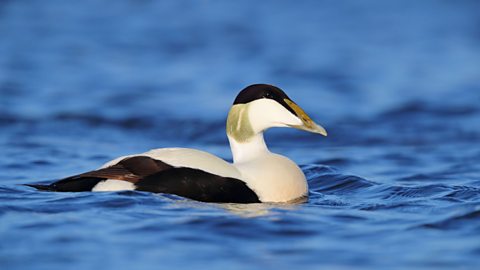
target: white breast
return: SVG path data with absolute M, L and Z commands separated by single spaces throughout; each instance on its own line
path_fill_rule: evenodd
M 288 202 L 308 195 L 308 185 L 305 176 L 301 170 L 294 162 L 283 156 L 268 152 L 263 155 L 250 161 L 236 164 L 235 165 L 242 174 L 243 178 L 247 185 L 255 191 L 262 202 Z

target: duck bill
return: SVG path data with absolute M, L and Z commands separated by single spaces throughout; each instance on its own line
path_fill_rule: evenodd
M 327 136 L 327 131 L 321 126 L 317 124 L 305 113 L 303 109 L 298 106 L 297 104 L 292 101 L 288 99 L 284 99 L 285 103 L 293 110 L 298 118 L 302 121 L 302 125 L 290 125 L 291 127 L 302 130 Z

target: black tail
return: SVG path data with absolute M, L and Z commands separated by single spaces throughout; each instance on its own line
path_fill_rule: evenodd
M 25 185 L 44 191 L 72 192 L 91 191 L 95 185 L 101 181 L 106 179 L 105 178 L 91 177 L 73 177 L 69 177 L 53 183 L 49 185 L 33 184 L 25 184 Z
M 26 186 L 32 187 L 38 190 L 47 191 L 55 191 L 55 189 L 50 185 L 31 184 L 23 184 Z

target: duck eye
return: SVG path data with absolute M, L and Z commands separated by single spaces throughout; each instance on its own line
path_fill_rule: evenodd
M 265 95 L 266 98 L 272 98 L 272 94 L 267 92 Z

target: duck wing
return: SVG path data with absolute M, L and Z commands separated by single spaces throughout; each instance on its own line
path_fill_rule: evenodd
M 49 185 L 41 185 L 31 184 L 27 185 L 41 190 L 69 192 L 91 191 L 100 182 L 108 179 L 126 181 L 132 183 L 136 183 L 140 180 L 150 175 L 173 168 L 173 166 L 147 156 L 135 156 L 122 159 L 117 163 L 107 167 L 68 177 L 60 180 Z

